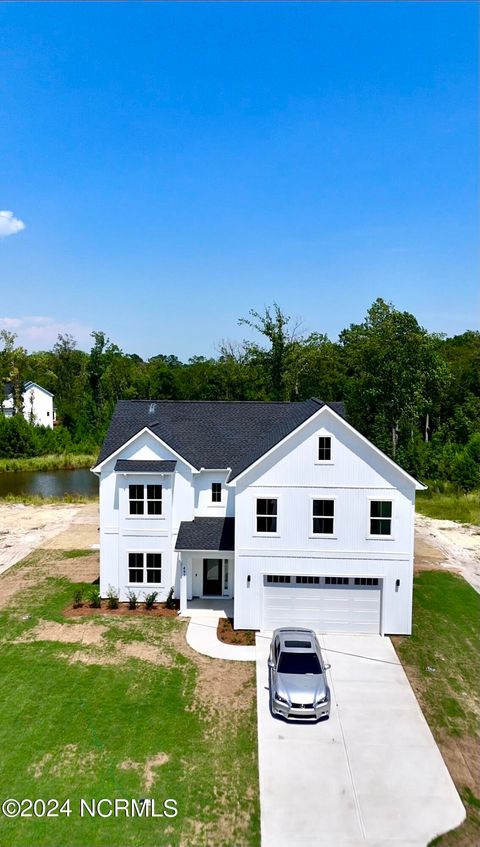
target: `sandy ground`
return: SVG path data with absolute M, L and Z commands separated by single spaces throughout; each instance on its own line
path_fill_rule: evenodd
M 417 569 L 434 568 L 451 570 L 462 575 L 476 591 L 480 593 L 480 527 L 466 524 L 462 525 L 449 520 L 439 520 L 417 514 L 415 521 L 415 565 Z
M 0 504 L 0 574 L 21 560 L 38 547 L 49 549 L 71 549 L 78 548 L 87 549 L 98 542 L 98 503 L 44 505 Z

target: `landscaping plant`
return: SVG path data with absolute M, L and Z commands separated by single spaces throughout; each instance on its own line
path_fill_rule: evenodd
M 119 605 L 119 597 L 118 592 L 113 586 L 109 586 L 107 593 L 107 607 L 110 609 L 117 609 Z

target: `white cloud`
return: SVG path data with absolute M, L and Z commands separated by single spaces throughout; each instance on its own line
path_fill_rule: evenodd
M 50 316 L 37 316 L 11 317 L 0 317 L 0 329 L 6 329 L 17 334 L 17 344 L 24 346 L 29 350 L 49 349 L 55 344 L 58 334 L 70 334 L 76 339 L 79 349 L 89 349 L 93 342 L 90 336 L 91 328 L 76 321 L 62 321 Z
M 4 211 L 0 211 L 0 238 L 15 234 L 25 229 L 25 225 L 23 221 L 13 215 L 13 211 L 2 210 Z

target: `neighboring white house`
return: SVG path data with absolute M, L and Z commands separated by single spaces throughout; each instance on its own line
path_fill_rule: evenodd
M 233 598 L 235 628 L 270 630 L 281 625 L 302 625 L 326 632 L 411 633 L 415 491 L 425 488 L 346 422 L 342 403 L 326 404 L 314 399 L 297 403 L 149 401 L 119 401 L 94 471 L 100 478 L 100 589 L 103 597 L 111 585 L 124 600 L 131 589 L 141 596 L 155 589 L 162 601 L 173 585 L 184 613 L 195 598 Z
M 53 428 L 55 419 L 55 412 L 53 404 L 53 399 L 54 395 L 41 386 L 36 383 L 29 381 L 24 384 L 22 393 L 23 403 L 23 415 L 25 419 L 37 425 Z M 5 417 L 12 417 L 15 413 L 15 406 L 13 394 L 11 390 L 11 386 L 7 386 L 4 391 L 4 397 L 2 405 L 3 413 Z

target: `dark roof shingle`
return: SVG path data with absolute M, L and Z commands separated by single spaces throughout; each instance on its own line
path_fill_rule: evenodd
M 177 464 L 176 460 L 124 460 L 120 459 L 116 462 L 114 470 L 118 472 L 157 473 L 173 473 Z
M 180 523 L 175 550 L 201 550 L 234 551 L 234 517 L 198 517 L 191 521 L 185 521 Z
M 231 468 L 230 480 L 234 478 L 326 404 L 343 417 L 343 403 L 323 403 L 315 398 L 299 402 L 205 401 L 118 401 L 108 432 L 100 452 L 98 463 L 104 461 L 146 426 L 179 455 L 195 468 Z

